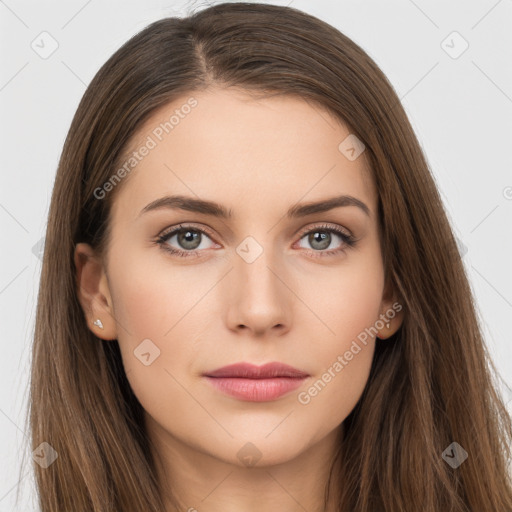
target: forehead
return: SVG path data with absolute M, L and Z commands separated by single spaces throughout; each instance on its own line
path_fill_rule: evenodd
M 347 158 L 346 147 L 354 136 L 341 121 L 319 106 L 294 96 L 256 97 L 246 92 L 231 88 L 194 92 L 180 97 L 156 111 L 138 130 L 125 153 L 124 164 L 131 158 L 133 166 L 125 166 L 129 170 L 113 205 L 113 215 L 131 216 L 138 214 L 146 204 L 166 194 L 182 194 L 212 199 L 225 205 L 233 211 L 235 218 L 242 208 L 248 214 L 262 214 L 262 208 L 274 210 L 276 214 L 282 209 L 300 201 L 312 201 L 341 194 L 347 194 L 359 198 L 375 211 L 376 196 L 365 152 L 355 159 Z

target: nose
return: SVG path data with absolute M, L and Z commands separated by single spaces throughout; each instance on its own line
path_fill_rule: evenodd
M 270 250 L 264 250 L 254 261 L 249 262 L 237 256 L 234 262 L 234 267 L 229 276 L 226 284 L 228 305 L 227 312 L 227 324 L 231 330 L 250 332 L 253 336 L 262 337 L 269 335 L 281 335 L 290 329 L 291 311 L 291 298 L 293 294 L 287 286 L 287 279 L 282 265 L 278 265 L 277 258 L 273 258 Z

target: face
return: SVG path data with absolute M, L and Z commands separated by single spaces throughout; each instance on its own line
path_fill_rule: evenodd
M 92 330 L 107 343 L 118 343 L 131 387 L 146 412 L 147 427 L 167 443 L 195 450 L 232 464 L 244 465 L 248 456 L 270 465 L 290 460 L 335 433 L 359 400 L 368 378 L 375 344 L 375 325 L 383 339 L 398 329 L 397 313 L 388 330 L 381 320 L 394 301 L 384 293 L 384 272 L 378 234 L 376 191 L 371 181 L 365 151 L 360 154 L 348 129 L 324 110 L 292 96 L 258 99 L 235 89 L 214 89 L 184 96 L 157 112 L 140 129 L 130 146 L 134 164 L 118 186 L 112 210 L 112 236 L 106 259 L 99 265 L 88 246 L 79 243 L 75 255 L 82 286 L 81 297 Z M 237 363 L 263 364 L 280 363 L 294 368 L 299 373 L 289 375 L 277 366 L 273 378 L 254 379 L 252 374 L 212 376 L 215 370 Z M 103 322 L 103 330 L 91 324 L 98 317 Z M 159 201 L 167 196 L 181 196 L 180 200 Z

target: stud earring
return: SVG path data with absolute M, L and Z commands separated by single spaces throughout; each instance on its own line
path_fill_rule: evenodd
M 385 324 L 387 329 L 391 328 L 390 327 L 390 323 L 389 322 Z
M 102 323 L 100 319 L 99 318 L 97 319 L 92 323 L 97 326 L 101 329 L 103 329 L 104 328 Z

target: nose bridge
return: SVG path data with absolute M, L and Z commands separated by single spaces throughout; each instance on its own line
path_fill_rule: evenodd
M 265 238 L 264 245 L 257 240 L 252 236 L 248 236 L 240 243 L 236 249 L 235 271 L 236 279 L 242 284 L 245 291 L 244 296 L 257 296 L 262 295 L 259 299 L 267 299 L 274 297 L 278 294 L 277 279 L 275 275 L 271 270 L 279 266 L 276 255 L 277 252 L 271 246 L 271 235 Z
M 237 325 L 244 325 L 256 330 L 264 330 L 278 324 L 286 324 L 286 313 L 288 309 L 285 287 L 279 275 L 282 271 L 281 258 L 271 245 L 272 236 L 265 236 L 262 244 L 254 236 L 248 236 L 237 246 L 233 272 L 231 274 L 231 282 L 229 286 L 233 286 L 230 309 L 236 312 L 232 317 Z

